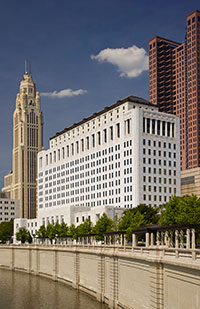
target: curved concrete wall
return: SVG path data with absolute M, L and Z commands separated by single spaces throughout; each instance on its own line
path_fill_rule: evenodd
M 0 267 L 5 267 L 14 270 L 26 271 L 38 275 L 48 276 L 50 278 L 65 282 L 94 296 L 100 301 L 108 303 L 110 308 L 143 309 L 148 308 L 189 309 L 200 309 L 200 250 L 190 250 L 182 249 L 177 256 L 174 250 L 156 249 L 134 248 L 134 249 L 98 247 L 84 248 L 80 246 L 65 247 L 57 246 L 0 246 Z

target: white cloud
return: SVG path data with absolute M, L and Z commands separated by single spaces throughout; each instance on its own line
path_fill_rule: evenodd
M 68 89 L 64 89 L 60 91 L 46 92 L 41 93 L 41 96 L 45 96 L 55 98 L 59 98 L 70 97 L 86 94 L 87 92 L 87 90 L 80 89 L 76 90 Z
M 118 48 L 114 49 L 108 48 L 103 50 L 97 55 L 91 55 L 91 59 L 95 59 L 99 62 L 107 62 L 112 64 L 118 67 L 118 72 L 120 72 L 120 77 L 126 77 L 131 78 L 139 76 L 142 72 L 148 70 L 148 56 L 146 51 L 142 48 L 140 48 L 135 45 L 132 46 L 127 48 Z

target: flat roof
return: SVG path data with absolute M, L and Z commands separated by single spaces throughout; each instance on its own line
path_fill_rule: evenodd
M 157 108 L 159 107 L 155 105 L 140 97 L 134 96 L 130 96 L 118 101 L 112 105 L 109 106 L 98 112 L 97 112 L 86 118 L 77 123 L 75 123 L 69 127 L 68 127 L 61 131 L 56 133 L 56 135 L 52 137 L 50 137 L 50 141 L 51 140 L 73 129 L 103 114 L 113 109 L 114 108 L 116 108 L 124 103 L 129 102 L 137 103 L 140 104 L 153 107 L 157 107 Z
M 159 36 L 155 36 L 149 40 L 149 44 L 153 39 L 163 40 L 168 42 L 171 43 L 179 45 L 183 43 L 173 41 Z

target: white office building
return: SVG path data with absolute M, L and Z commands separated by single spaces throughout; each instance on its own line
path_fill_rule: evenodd
M 58 133 L 50 139 L 50 148 L 38 153 L 38 211 L 37 219 L 27 220 L 27 226 L 32 233 L 36 232 L 40 225 L 64 221 L 69 225 L 73 223 L 77 225 L 83 223 L 87 217 L 95 224 L 104 211 L 112 218 L 116 215 L 120 217 L 125 209 L 136 207 L 140 203 L 156 206 L 167 202 L 173 194 L 180 195 L 180 158 L 179 119 L 175 116 L 158 111 L 158 107 L 153 105 L 141 98 L 130 96 L 102 110 Z
M 112 206 L 116 208 L 131 208 L 143 203 L 154 206 L 166 203 L 173 194 L 180 195 L 180 160 L 179 121 L 176 116 L 159 112 L 158 107 L 153 105 L 141 98 L 131 96 L 114 104 L 67 128 L 50 139 L 50 149 L 39 152 L 38 157 L 38 215 L 43 223 L 62 221 L 70 222 L 70 214 L 67 210 L 71 207 L 97 207 Z

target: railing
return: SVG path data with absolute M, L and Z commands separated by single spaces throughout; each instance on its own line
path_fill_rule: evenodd
M 184 259 L 196 261 L 200 261 L 200 249 L 196 249 L 196 235 L 199 230 L 200 232 L 200 225 L 192 224 L 180 224 L 182 225 L 163 226 L 155 225 L 145 226 L 132 230 L 132 244 L 127 243 L 126 236 L 126 231 L 103 233 L 105 239 L 98 242 L 96 234 L 76 235 L 76 239 L 75 241 L 71 235 L 61 236 L 56 235 L 55 239 L 51 240 L 48 238 L 41 238 L 35 237 L 33 244 L 20 244 L 20 248 L 27 247 L 60 248 L 77 248 L 97 250 L 107 252 L 112 250 L 116 253 L 128 253 L 133 254 L 136 256 L 141 256 L 173 259 L 175 258 L 180 260 Z M 15 247 L 19 245 L 11 245 Z

